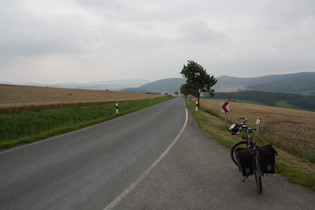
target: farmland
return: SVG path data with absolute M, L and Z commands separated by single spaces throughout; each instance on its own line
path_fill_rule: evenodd
M 283 176 L 289 181 L 309 188 L 315 191 L 315 162 L 314 164 L 315 155 L 314 151 L 315 145 L 314 132 L 315 120 L 315 113 L 310 111 L 304 111 L 258 105 L 233 102 L 230 105 L 230 111 L 227 115 L 227 125 L 224 124 L 224 113 L 221 113 L 221 105 L 219 100 L 209 100 L 200 99 L 200 105 L 201 109 L 197 112 L 195 110 L 195 103 L 186 103 L 194 116 L 199 127 L 209 134 L 213 138 L 229 149 L 237 142 L 241 140 L 239 136 L 233 136 L 228 131 L 229 126 L 233 123 L 237 123 L 238 118 L 242 117 L 246 117 L 248 121 L 247 125 L 251 127 L 256 127 L 256 119 L 261 118 L 261 124 L 259 133 L 254 135 L 254 139 L 261 145 L 272 144 L 278 150 L 278 156 L 276 157 L 277 165 L 277 173 Z M 193 102 L 197 99 L 192 99 Z
M 232 102 L 230 102 L 230 111 L 227 115 L 227 118 L 230 123 L 237 123 L 238 118 L 243 117 L 248 118 L 248 125 L 252 127 L 256 127 L 256 119 L 261 118 L 260 133 L 267 139 L 268 143 L 272 143 L 285 150 L 293 153 L 300 157 L 307 159 L 311 162 L 315 163 L 315 119 L 315 112 L 290 109 L 251 104 Z M 201 100 L 201 106 L 204 106 L 214 111 L 223 116 L 220 110 L 220 101 L 216 100 Z
M 72 89 L 68 89 L 41 87 L 20 86 L 8 85 L 0 85 L 0 113 L 9 113 L 16 112 L 24 110 L 36 110 L 42 108 L 51 108 L 64 107 L 76 105 L 82 105 L 104 103 L 126 101 L 142 99 L 147 99 L 151 98 L 160 97 L 160 95 L 131 93 L 127 92 L 109 91 L 87 90 Z
M 22 144 L 36 141 L 98 123 L 126 114 L 172 98 L 167 96 L 162 97 L 161 95 L 141 94 L 111 91 L 82 90 L 33 87 L 0 85 L 0 149 L 4 149 Z M 119 113 L 116 113 L 115 107 L 117 102 L 119 102 Z

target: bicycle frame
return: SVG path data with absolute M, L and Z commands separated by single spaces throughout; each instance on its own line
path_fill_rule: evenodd
M 255 130 L 257 129 L 246 126 L 246 123 L 247 119 L 245 118 L 239 118 L 239 120 L 243 120 L 243 121 L 240 125 L 239 131 L 244 130 L 245 132 L 245 137 L 241 137 L 246 141 L 241 141 L 237 143 L 232 147 L 231 151 L 231 155 L 233 162 L 237 165 L 238 165 L 237 161 L 235 159 L 236 152 L 235 152 L 237 147 L 242 145 L 246 145 L 247 148 L 253 158 L 253 164 L 252 166 L 258 191 L 261 194 L 262 190 L 261 178 L 263 174 L 261 170 L 260 163 L 260 146 L 253 141 L 254 140 L 251 136 L 251 134 L 255 132 Z M 242 181 L 244 182 L 249 176 L 248 176 Z

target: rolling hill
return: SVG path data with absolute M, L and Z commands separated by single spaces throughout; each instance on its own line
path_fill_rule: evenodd
M 244 90 L 248 91 L 250 90 L 270 92 L 294 93 L 298 94 L 309 95 L 315 95 L 315 72 L 303 72 L 301 73 L 288 74 L 280 75 L 270 75 L 261 77 L 247 78 L 242 78 L 226 76 L 218 77 L 218 82 L 214 88 L 219 92 L 235 92 L 239 90 Z M 225 90 L 233 90 L 234 87 L 234 91 L 222 91 Z
M 260 77 L 246 78 L 235 77 L 227 76 L 221 76 L 216 78 L 218 81 L 214 88 L 216 92 L 226 92 L 249 91 L 279 92 L 286 93 L 292 93 L 306 95 L 315 95 L 315 72 L 305 72 L 301 73 L 278 75 L 269 75 Z M 164 93 L 169 93 L 180 92 L 181 85 L 185 83 L 186 79 L 184 78 L 171 78 L 159 80 L 145 84 L 137 88 L 130 88 L 122 89 L 122 91 L 136 92 L 145 93 L 143 92 Z
M 123 89 L 120 91 L 132 92 L 149 93 L 169 93 L 180 92 L 180 88 L 182 84 L 185 84 L 186 80 L 187 79 L 181 78 L 167 78 L 169 79 L 165 79 L 159 80 L 145 84 L 137 88 L 131 88 Z

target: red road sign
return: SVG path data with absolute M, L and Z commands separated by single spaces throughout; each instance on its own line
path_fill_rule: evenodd
M 206 93 L 209 92 L 207 85 L 203 85 L 205 86 L 201 89 L 201 93 L 202 92 Z
M 225 113 L 230 111 L 230 106 L 229 102 L 221 102 L 221 111 Z

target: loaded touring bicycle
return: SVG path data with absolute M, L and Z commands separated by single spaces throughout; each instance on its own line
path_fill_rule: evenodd
M 240 171 L 244 177 L 243 182 L 251 175 L 254 175 L 258 193 L 262 193 L 262 176 L 265 174 L 275 173 L 275 156 L 277 152 L 271 145 L 261 146 L 256 143 L 252 137 L 252 135 L 256 130 L 255 128 L 251 128 L 246 125 L 247 119 L 245 118 L 238 118 L 239 123 L 233 124 L 229 129 L 232 135 L 239 135 L 243 130 L 246 136 L 242 137 L 243 140 L 236 143 L 232 148 L 230 153 L 233 162 L 238 166 Z

